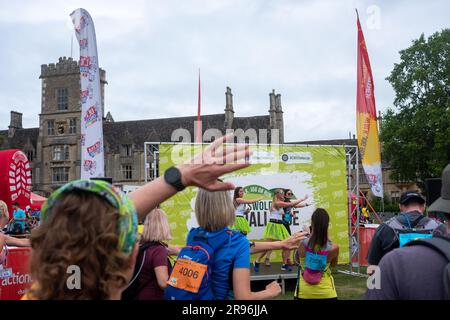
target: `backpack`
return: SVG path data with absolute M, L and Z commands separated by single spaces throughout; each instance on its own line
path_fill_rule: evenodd
M 181 249 L 167 283 L 168 285 L 165 291 L 165 296 L 166 300 L 212 300 L 215 298 L 211 282 L 211 277 L 214 267 L 215 257 L 214 253 L 226 244 L 230 244 L 232 236 L 241 234 L 225 228 L 212 238 L 209 232 L 199 228 L 191 229 L 188 237 L 188 241 L 186 246 Z
M 444 297 L 446 300 L 450 300 L 450 239 L 445 237 L 437 236 L 427 239 L 420 239 L 411 241 L 405 245 L 408 246 L 423 245 L 436 251 L 445 257 L 448 263 L 444 269 L 443 275 L 444 293 Z
M 324 272 L 326 270 L 329 251 L 325 250 L 314 252 L 308 245 L 304 245 L 305 249 L 305 268 L 303 271 L 301 264 L 298 249 L 294 255 L 298 262 L 298 272 L 297 277 L 299 280 L 301 275 L 305 282 L 311 285 L 316 285 L 320 282 Z M 296 297 L 299 297 L 300 285 L 300 279 L 297 283 L 296 292 Z
M 435 229 L 439 226 L 434 220 L 427 218 L 429 217 L 422 216 L 417 220 L 414 226 L 411 223 L 408 214 L 402 213 L 401 216 L 403 216 L 408 224 L 407 226 L 401 223 L 398 219 L 398 217 L 393 217 L 385 223 L 395 232 L 395 236 L 394 241 L 397 240 L 399 241 L 399 246 L 402 247 L 409 242 L 416 239 L 431 238 Z
M 319 283 L 322 277 L 323 273 L 326 268 L 327 264 L 327 259 L 329 251 L 319 251 L 315 252 L 307 246 L 305 248 L 305 269 L 302 275 L 303 278 L 308 284 L 315 285 Z
M 135 300 L 146 284 L 139 286 L 139 282 L 138 279 L 143 268 L 145 262 L 146 254 L 147 249 L 153 246 L 162 245 L 158 242 L 147 242 L 139 246 L 139 251 L 136 260 L 135 268 L 133 274 L 133 275 L 126 289 L 122 293 L 121 300 Z

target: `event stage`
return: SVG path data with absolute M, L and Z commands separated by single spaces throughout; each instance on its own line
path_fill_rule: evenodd
M 282 289 L 282 294 L 285 294 L 285 279 L 297 279 L 297 266 L 292 266 L 292 271 L 281 271 L 281 262 L 272 262 L 270 267 L 265 266 L 263 261 L 260 265 L 260 270 L 256 273 L 253 268 L 253 265 L 251 265 L 251 281 L 270 280 L 277 280 L 280 285 Z

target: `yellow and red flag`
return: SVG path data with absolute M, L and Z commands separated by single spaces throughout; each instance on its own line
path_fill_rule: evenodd
M 370 63 L 366 45 L 359 18 L 357 15 L 358 39 L 357 66 L 357 99 L 356 103 L 357 113 L 357 133 L 359 150 L 361 155 L 361 160 L 365 173 L 368 182 L 374 195 L 378 197 L 383 197 L 383 190 L 381 166 L 380 146 L 379 142 L 374 90 L 374 85 Z

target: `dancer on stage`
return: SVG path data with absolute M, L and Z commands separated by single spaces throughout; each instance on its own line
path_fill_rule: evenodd
M 283 189 L 277 189 L 275 192 L 270 211 L 269 220 L 263 234 L 263 238 L 268 241 L 284 240 L 290 236 L 288 231 L 283 223 L 284 208 L 288 207 L 292 207 L 297 205 L 304 201 L 303 199 L 299 199 L 291 202 L 285 202 L 285 195 Z M 259 272 L 260 260 L 266 256 L 265 263 L 266 266 L 270 266 L 270 255 L 271 251 L 266 251 L 261 254 L 254 262 L 254 268 L 255 272 Z M 287 261 L 283 259 L 283 263 L 281 269 L 282 270 L 292 271 L 291 267 L 287 266 Z
M 284 208 L 283 221 L 283 223 L 287 230 L 290 236 L 291 234 L 290 225 L 292 221 L 292 219 L 296 216 L 296 212 L 292 210 L 295 208 L 299 208 L 309 206 L 309 204 L 307 203 L 302 203 L 308 199 L 308 195 L 307 195 L 302 199 L 301 203 L 295 206 L 289 206 Z M 291 250 L 283 250 L 282 254 L 283 260 L 284 261 L 285 261 L 288 266 L 292 266 L 293 265 L 290 259 L 290 254 Z M 284 189 L 285 196 L 284 201 L 290 203 L 292 199 L 293 195 L 293 193 L 291 189 Z
M 236 210 L 235 211 L 236 218 L 235 223 L 231 228 L 239 231 L 245 235 L 249 234 L 251 230 L 249 223 L 244 214 L 249 212 L 251 209 L 245 209 L 246 204 L 252 204 L 262 200 L 264 198 L 260 198 L 252 200 L 247 200 L 243 199 L 245 192 L 242 187 L 237 187 L 234 191 L 233 202 Z

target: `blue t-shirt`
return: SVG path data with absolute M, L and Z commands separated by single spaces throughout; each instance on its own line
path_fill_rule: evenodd
M 250 264 L 250 245 L 249 240 L 238 231 L 227 229 L 233 232 L 230 243 L 226 244 L 215 252 L 215 263 L 211 277 L 212 285 L 215 299 L 220 300 L 228 299 L 230 296 L 230 291 L 232 283 L 232 269 L 237 268 L 249 268 Z M 209 236 L 212 237 L 216 236 L 226 228 L 213 232 L 209 232 Z M 205 229 L 199 227 L 200 231 L 205 231 Z M 188 237 L 188 242 L 192 240 Z
M 26 214 L 25 214 L 24 210 L 20 209 L 13 211 L 13 219 L 24 219 L 26 218 Z M 15 221 L 14 223 L 20 224 L 23 230 L 24 227 L 25 229 L 25 221 Z

